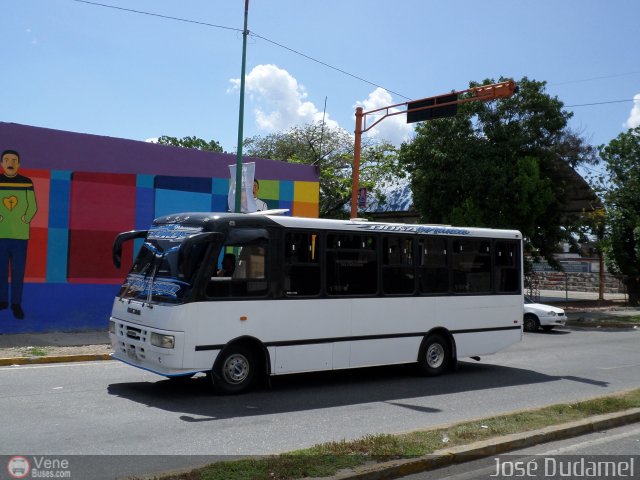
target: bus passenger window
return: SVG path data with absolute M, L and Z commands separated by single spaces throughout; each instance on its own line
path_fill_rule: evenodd
M 320 274 L 319 255 L 318 251 L 319 245 L 319 235 L 311 232 L 287 232 L 285 239 L 284 291 L 286 296 L 294 297 L 307 296 L 314 296 L 320 294 Z
M 383 253 L 382 284 L 383 293 L 392 295 L 409 294 L 413 294 L 415 287 L 415 280 L 413 262 L 413 238 L 401 236 L 389 236 L 383 238 Z
M 520 293 L 520 258 L 518 246 L 520 242 L 506 240 L 504 241 L 496 241 L 494 250 L 495 262 L 495 277 L 496 291 L 500 293 Z
M 447 239 L 438 237 L 427 237 L 419 240 L 418 280 L 420 293 L 426 294 L 447 293 L 449 290 L 449 269 L 447 245 Z
M 457 239 L 453 241 L 453 284 L 455 293 L 487 293 L 491 292 L 491 262 L 490 241 L 477 239 Z
M 327 294 L 332 295 L 342 296 L 349 295 L 375 295 L 378 291 L 378 286 L 376 237 L 356 234 L 328 234 L 327 239 L 326 264 L 327 283 Z

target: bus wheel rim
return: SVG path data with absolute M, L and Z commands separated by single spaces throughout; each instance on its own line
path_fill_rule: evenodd
M 430 345 L 427 351 L 426 357 L 428 366 L 432 368 L 437 368 L 441 366 L 444 360 L 444 350 L 443 346 L 437 343 L 433 343 L 435 344 Z
M 223 373 L 224 380 L 231 384 L 239 384 L 246 380 L 249 375 L 250 368 L 250 364 L 248 360 L 244 355 L 239 354 L 235 354 L 230 356 L 225 360 L 222 373 Z

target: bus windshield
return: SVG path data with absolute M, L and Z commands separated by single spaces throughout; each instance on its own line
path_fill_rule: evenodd
M 121 288 L 119 297 L 123 299 L 132 299 L 149 303 L 161 303 L 176 304 L 183 303 L 191 292 L 193 280 L 196 272 L 196 268 L 201 262 L 209 243 L 201 243 L 183 244 L 186 239 L 201 232 L 201 228 L 178 227 L 173 224 L 151 229 L 135 260 L 133 266 Z

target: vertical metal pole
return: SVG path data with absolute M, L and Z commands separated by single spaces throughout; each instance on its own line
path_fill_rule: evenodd
M 357 107 L 355 115 L 356 119 L 354 149 L 354 154 L 352 178 L 351 217 L 352 219 L 358 217 L 358 201 L 359 181 L 360 165 L 361 143 L 363 116 L 363 107 Z
M 236 165 L 235 194 L 235 213 L 241 212 L 242 178 L 242 158 L 243 136 L 244 101 L 246 64 L 246 50 L 248 31 L 248 16 L 249 0 L 245 0 L 244 24 L 243 37 L 242 63 L 241 70 L 240 95 L 239 118 L 238 134 L 237 153 Z

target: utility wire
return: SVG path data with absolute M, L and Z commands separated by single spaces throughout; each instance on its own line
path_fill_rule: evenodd
M 314 62 L 365 83 L 385 90 L 390 93 L 407 100 L 411 100 L 411 98 L 368 80 L 364 78 L 315 58 L 282 44 L 253 32 L 248 32 L 251 36 L 265 41 Z M 226 26 L 155 13 L 127 8 L 86 0 L 71 0 L 75 2 L 138 14 L 198 25 L 229 30 L 242 33 L 242 29 Z M 602 76 L 585 79 L 553 83 L 548 86 L 553 86 L 584 82 L 603 79 L 639 74 L 640 70 L 626 73 Z M 570 105 L 564 106 L 568 108 L 599 105 L 637 101 L 634 99 L 629 100 L 620 100 Z
M 242 29 L 220 25 L 213 24 L 199 21 L 164 15 L 154 13 L 150 12 L 137 10 L 106 4 L 85 0 L 72 0 L 72 1 L 85 4 L 118 10 L 127 12 L 156 17 L 171 20 L 211 27 L 235 31 L 242 33 Z
M 640 70 L 631 72 L 616 74 L 607 75 L 594 77 L 584 79 L 564 81 L 562 82 L 549 83 L 548 86 L 556 86 L 570 84 L 586 82 L 605 79 L 622 77 L 625 76 L 629 76 L 633 75 L 640 74 Z
M 352 74 L 344 70 L 326 63 L 284 45 L 252 32 L 251 34 L 255 37 L 282 48 L 303 57 L 327 67 L 373 86 L 384 89 L 390 93 L 408 100 L 411 100 L 411 98 L 399 93 L 377 84 L 367 80 L 354 74 Z
M 394 91 L 339 68 L 284 45 L 268 38 L 257 34 L 253 32 L 249 32 L 251 36 L 265 41 L 307 59 L 334 70 L 370 85 L 383 89 L 397 96 L 410 100 L 411 98 Z M 150 12 L 115 6 L 87 0 L 71 0 L 75 2 L 107 8 L 138 14 L 151 16 L 160 18 L 205 26 L 210 27 L 230 30 L 242 33 L 242 29 L 225 26 L 171 16 L 158 14 Z
M 622 103 L 640 101 L 639 99 L 627 99 L 625 100 L 619 100 L 607 101 L 590 103 L 580 104 L 570 105 L 566 105 L 565 108 L 569 108 L 587 106 L 601 105 L 608 104 Z

